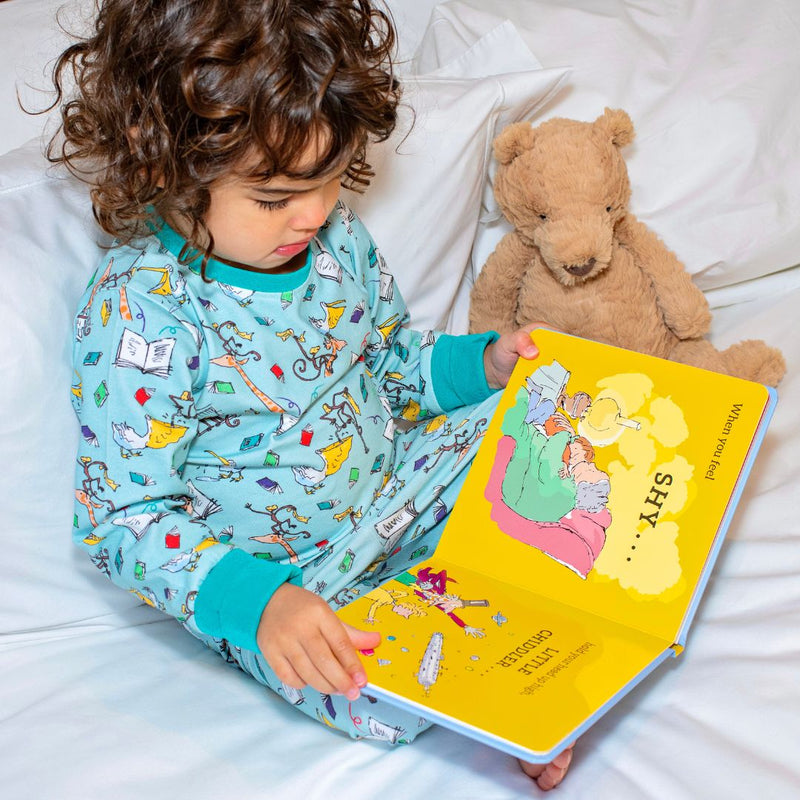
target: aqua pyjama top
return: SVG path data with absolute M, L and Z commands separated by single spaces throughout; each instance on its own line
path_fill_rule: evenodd
M 238 268 L 210 259 L 202 278 L 198 258 L 178 261 L 187 242 L 166 224 L 136 245 L 111 248 L 81 299 L 75 321 L 73 401 L 81 428 L 76 474 L 74 537 L 112 581 L 203 634 L 224 639 L 239 647 L 257 649 L 255 633 L 263 609 L 276 588 L 286 581 L 336 589 L 342 577 L 323 555 L 337 549 L 348 554 L 353 575 L 363 571 L 382 554 L 384 543 L 371 526 L 353 526 L 353 518 L 371 506 L 402 456 L 395 449 L 395 419 L 420 420 L 489 396 L 483 366 L 483 350 L 496 334 L 458 337 L 409 329 L 407 309 L 377 247 L 357 217 L 340 202 L 310 245 L 304 266 L 291 273 L 271 273 Z

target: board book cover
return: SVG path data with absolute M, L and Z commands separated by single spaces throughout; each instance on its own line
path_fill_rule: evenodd
M 485 434 L 434 555 L 337 612 L 349 624 L 382 633 L 381 645 L 362 657 L 370 680 L 365 692 L 417 712 L 422 716 L 531 762 L 548 762 L 665 659 L 678 655 L 777 400 L 776 391 L 762 385 L 540 328 L 532 334 L 541 354 L 533 361 L 520 359 Z

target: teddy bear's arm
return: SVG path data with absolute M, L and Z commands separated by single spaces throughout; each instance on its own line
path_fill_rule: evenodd
M 656 300 L 666 325 L 680 339 L 698 338 L 703 336 L 709 331 L 711 316 L 707 301 L 703 293 L 693 282 L 691 277 L 677 258 L 654 233 L 629 213 L 618 225 L 616 231 L 620 245 L 630 252 L 639 269 L 649 277 L 655 290 Z
M 520 288 L 524 272 L 530 260 L 530 254 L 516 233 L 512 231 L 504 236 L 487 260 L 474 285 L 470 295 L 469 329 L 473 333 L 495 330 L 501 334 L 515 330 L 518 326 L 516 318 Z

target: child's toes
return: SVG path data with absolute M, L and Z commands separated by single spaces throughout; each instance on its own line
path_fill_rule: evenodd
M 557 767 L 553 764 L 549 764 L 545 768 L 541 775 L 535 780 L 539 788 L 545 791 L 552 789 L 558 785 L 563 779 L 567 771 L 567 767 Z
M 523 770 L 527 775 L 535 780 L 539 788 L 545 791 L 549 790 L 557 786 L 563 779 L 567 772 L 571 762 L 574 748 L 570 746 L 557 756 L 548 765 L 535 764 L 519 761 Z

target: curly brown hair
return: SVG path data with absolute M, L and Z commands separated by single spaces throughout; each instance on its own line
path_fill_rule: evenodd
M 384 141 L 393 131 L 400 94 L 392 63 L 395 35 L 390 15 L 367 0 L 99 0 L 93 33 L 69 46 L 54 64 L 55 106 L 60 105 L 61 126 L 49 142 L 47 156 L 90 184 L 94 214 L 101 227 L 124 244 L 143 234 L 154 217 L 181 216 L 194 222 L 188 244 L 209 258 L 214 242 L 204 223 L 211 184 L 236 170 L 255 180 L 268 180 L 275 175 L 306 179 L 344 168 L 343 185 L 362 190 L 373 174 L 365 155 L 369 140 Z M 301 170 L 298 158 L 314 140 L 324 143 L 315 164 Z M 67 96 L 65 78 L 75 79 L 75 92 Z

